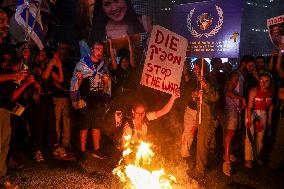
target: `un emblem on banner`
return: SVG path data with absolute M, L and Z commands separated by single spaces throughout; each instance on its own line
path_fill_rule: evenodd
M 191 10 L 187 17 L 187 27 L 190 33 L 196 38 L 200 38 L 203 36 L 207 37 L 205 38 L 211 37 L 217 34 L 218 32 L 222 27 L 224 18 L 223 14 L 223 10 L 219 6 L 215 5 L 219 18 L 218 19 L 217 25 L 209 32 L 208 32 L 201 34 L 196 31 L 192 26 L 192 17 L 194 13 L 195 9 L 195 8 Z M 205 31 L 206 30 L 212 25 L 213 19 L 210 13 L 203 13 L 197 17 L 197 25 L 200 29 Z

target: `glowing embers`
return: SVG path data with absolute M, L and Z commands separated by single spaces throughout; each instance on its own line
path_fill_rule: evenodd
M 154 155 L 153 151 L 150 148 L 151 144 L 145 142 L 140 140 L 136 142 L 131 139 L 131 136 L 125 137 L 126 142 L 124 146 L 123 156 L 118 165 L 112 172 L 118 176 L 119 176 L 120 180 L 125 183 L 125 188 L 138 189 L 172 189 L 172 184 L 177 182 L 175 177 L 171 175 L 166 175 L 164 169 L 156 170 L 153 169 L 154 165 L 152 163 L 152 159 Z

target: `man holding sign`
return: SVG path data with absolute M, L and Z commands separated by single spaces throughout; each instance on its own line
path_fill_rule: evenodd
M 209 74 L 209 68 L 206 62 L 202 62 L 200 58 L 194 65 L 194 76 L 191 81 L 193 86 L 195 81 L 196 86 L 190 89 L 188 88 L 187 90 L 191 90 L 192 96 L 189 100 L 188 105 L 186 108 L 184 116 L 184 131 L 182 137 L 181 154 L 183 158 L 188 159 L 190 155 L 189 153 L 194 136 L 198 127 L 197 142 L 197 148 L 195 164 L 195 169 L 194 167 L 194 163 L 189 162 L 189 169 L 187 172 L 190 176 L 196 179 L 202 179 L 205 175 L 205 168 L 207 164 L 209 149 L 212 138 L 215 133 L 216 125 L 215 107 L 215 103 L 219 98 L 219 93 L 218 88 L 214 79 Z M 202 76 L 201 71 L 203 67 L 203 74 Z

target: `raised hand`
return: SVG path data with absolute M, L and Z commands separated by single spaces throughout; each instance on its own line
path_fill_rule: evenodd
M 55 4 L 57 0 L 48 0 L 51 2 L 49 3 Z
M 28 75 L 27 70 L 22 70 L 18 72 L 12 74 L 12 77 L 15 78 L 13 79 L 17 81 L 21 81 L 25 80 L 25 79 Z
M 35 81 L 35 80 L 34 76 L 30 75 L 29 75 L 27 79 L 25 80 L 24 84 L 26 85 L 30 85 L 34 83 Z
M 76 76 L 78 80 L 82 80 L 83 79 L 83 75 L 82 72 L 78 71 L 75 73 L 75 77 Z
M 108 83 L 110 79 L 110 77 L 106 74 L 104 74 L 102 78 L 102 79 L 104 83 Z

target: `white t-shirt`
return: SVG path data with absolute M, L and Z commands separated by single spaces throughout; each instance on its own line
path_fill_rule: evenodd
M 135 123 L 133 119 L 133 122 L 134 128 L 131 128 L 129 124 L 130 123 L 125 123 L 124 125 L 122 137 L 122 143 L 123 145 L 126 139 L 127 138 L 131 136 L 131 137 L 134 141 L 145 138 L 147 134 L 147 123 L 142 123 L 142 129 L 140 130 L 135 129 Z M 147 112 L 146 115 L 146 117 L 149 121 L 157 119 L 156 114 L 155 112 Z

